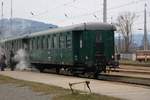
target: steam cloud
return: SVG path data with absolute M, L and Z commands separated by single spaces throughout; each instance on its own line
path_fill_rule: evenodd
M 16 66 L 16 69 L 23 70 L 24 70 L 28 69 L 30 65 L 29 62 L 29 57 L 27 53 L 24 49 L 20 49 L 20 51 L 19 49 L 14 57 L 14 59 L 17 63 L 18 62 Z
M 5 55 L 5 51 L 0 45 L 0 57 L 1 59 L 2 55 Z
M 0 47 L 0 55 L 1 55 L 5 54 L 5 50 L 4 49 Z

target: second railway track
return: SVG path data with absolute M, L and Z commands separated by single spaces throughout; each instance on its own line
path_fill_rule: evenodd
M 150 88 L 150 75 L 149 71 L 148 73 L 145 73 L 141 71 L 142 72 L 138 71 L 136 72 L 132 71 L 128 70 L 130 71 L 120 71 L 117 69 L 114 73 L 113 71 L 109 73 L 105 73 L 99 74 L 99 75 L 97 79 L 98 80 L 108 81 L 113 82 L 118 82 L 132 84 L 147 86 L 149 86 Z M 78 77 L 88 78 L 92 78 L 94 77 L 83 76 L 85 75 L 79 75 Z M 70 75 L 65 73 L 61 73 L 61 75 L 63 75 L 70 76 Z M 52 73 L 54 73 L 53 71 Z
M 98 79 L 107 81 L 118 82 L 126 83 L 139 85 L 150 86 L 150 78 L 137 77 L 129 76 L 114 75 L 108 74 L 102 74 L 100 75 L 99 75 Z

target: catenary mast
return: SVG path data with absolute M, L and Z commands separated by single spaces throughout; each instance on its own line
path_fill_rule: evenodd
M 146 7 L 147 9 L 147 4 L 145 2 L 144 13 L 144 50 L 148 50 L 148 45 L 147 32 L 147 11 Z
M 104 0 L 103 3 L 103 22 L 106 23 L 107 23 L 107 0 Z

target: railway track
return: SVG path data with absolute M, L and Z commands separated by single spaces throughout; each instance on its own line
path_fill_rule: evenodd
M 127 73 L 132 73 L 145 74 L 150 74 L 150 71 L 145 70 L 141 70 L 129 69 L 131 70 L 125 69 L 118 69 L 115 71 Z
M 112 72 L 104 74 L 100 74 L 98 78 L 98 79 L 103 80 L 109 81 L 120 82 L 132 84 L 142 85 L 146 86 L 150 86 L 150 67 L 141 67 L 131 66 L 127 66 L 121 65 L 120 68 L 119 68 L 115 70 L 112 69 Z
M 134 72 L 129 74 L 130 73 L 126 72 L 128 73 L 120 72 L 116 71 L 118 72 L 103 73 L 98 75 L 97 80 L 102 80 L 104 81 L 117 82 L 131 84 L 141 85 L 150 87 L 150 74 L 145 74 L 147 75 L 143 74 L 139 73 L 140 74 L 136 73 L 136 75 Z M 93 78 L 91 74 L 91 76 L 89 75 L 90 76 L 86 75 L 78 75 L 80 76 L 74 76 L 77 77 L 87 78 L 94 79 L 94 76 Z M 73 75 L 66 73 L 68 74 L 61 72 L 60 75 L 68 76 L 72 76 Z M 56 73 L 52 71 L 53 72 L 48 72 L 46 73 L 51 73 L 56 74 Z
M 102 73 L 104 74 L 99 74 L 99 77 L 98 75 L 97 80 L 101 80 L 105 81 L 116 82 L 124 83 L 131 84 L 141 85 L 150 87 L 150 77 L 140 76 L 125 75 L 124 73 L 124 75 L 120 74 L 114 74 Z M 81 77 L 88 78 L 90 77 L 81 76 Z M 95 78 L 91 77 L 89 78 L 93 78 L 93 79 Z
M 99 80 L 103 80 L 107 81 L 118 82 L 131 84 L 142 85 L 146 86 L 150 86 L 150 78 L 139 77 L 127 76 L 118 75 L 106 74 L 100 74 L 98 77 Z
M 150 67 L 137 66 L 125 65 L 120 65 L 120 68 L 118 69 L 126 70 L 130 70 L 128 71 L 132 70 L 140 72 L 141 70 L 141 72 L 144 71 L 150 72 Z
M 98 78 L 96 79 L 101 80 L 115 82 L 119 82 L 123 83 L 134 84 L 139 85 L 150 86 L 150 68 L 146 67 L 142 67 L 130 66 L 121 66 L 119 69 L 113 70 L 109 73 L 105 73 L 99 74 Z M 89 78 L 88 76 L 84 76 L 80 75 L 82 76 L 80 77 Z M 92 78 L 94 77 L 89 77 Z M 65 75 L 64 73 L 63 75 Z
M 121 67 L 120 69 L 116 69 L 116 70 L 109 73 L 103 73 L 98 75 L 97 80 L 109 81 L 114 82 L 118 82 L 132 84 L 147 86 L 149 86 L 150 88 L 150 68 L 147 69 L 146 67 L 146 69 L 142 68 L 142 71 L 140 67 L 135 67 L 137 68 L 131 67 L 123 67 L 125 66 Z M 92 75 L 80 75 L 76 77 L 88 78 L 92 78 L 93 79 Z M 56 74 L 55 70 L 46 70 L 45 73 L 47 73 Z M 66 73 L 62 71 L 61 73 L 60 71 L 60 75 L 68 76 L 72 76 L 71 74 L 67 73 Z

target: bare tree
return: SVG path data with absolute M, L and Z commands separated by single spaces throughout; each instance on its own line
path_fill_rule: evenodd
M 124 40 L 124 52 L 129 52 L 130 47 L 132 43 L 132 30 L 134 21 L 136 17 L 135 13 L 127 12 L 123 12 L 125 13 L 120 14 L 117 19 L 117 23 L 118 31 L 121 32 Z

